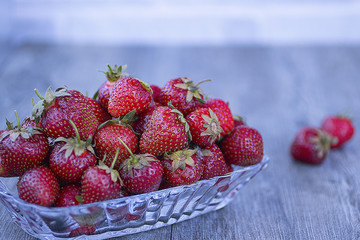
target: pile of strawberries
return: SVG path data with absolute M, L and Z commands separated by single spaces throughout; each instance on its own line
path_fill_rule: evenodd
M 351 119 L 345 116 L 339 115 L 335 115 L 333 116 L 327 116 L 323 121 L 320 128 L 316 127 L 308 126 L 301 129 L 296 135 L 290 147 L 290 153 L 294 159 L 298 161 L 303 162 L 310 164 L 319 164 L 323 163 L 331 149 L 337 149 L 343 147 L 344 144 L 351 140 L 354 134 L 355 130 L 354 126 Z
M 28 202 L 45 206 L 69 206 L 89 203 L 145 193 L 175 186 L 191 184 L 201 180 L 223 175 L 232 171 L 232 165 L 248 166 L 259 163 L 263 157 L 263 142 L 260 133 L 233 116 L 227 103 L 220 99 L 211 98 L 206 99 L 198 84 L 185 77 L 168 81 L 163 88 L 148 84 L 125 73 L 125 66 L 115 66 L 106 73 L 107 79 L 100 87 L 93 99 L 83 95 L 79 91 L 62 88 L 53 91 L 49 88 L 43 97 L 36 89 L 35 91 L 40 100 L 34 106 L 31 116 L 20 123 L 18 115 L 16 127 L 7 121 L 7 129 L 2 131 L 0 137 L 0 176 L 5 177 L 19 176 L 18 189 L 19 197 Z

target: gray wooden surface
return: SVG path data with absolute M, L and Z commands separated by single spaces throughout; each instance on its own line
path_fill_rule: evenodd
M 213 82 L 204 84 L 203 89 L 211 96 L 229 100 L 232 112 L 245 117 L 250 125 L 258 129 L 264 137 L 265 150 L 271 159 L 269 166 L 242 189 L 233 202 L 223 209 L 175 225 L 124 237 L 118 239 L 253 239 L 360 239 L 360 143 L 359 133 L 342 149 L 331 152 L 324 164 L 317 166 L 306 165 L 293 161 L 289 155 L 289 146 L 296 132 L 302 127 L 308 125 L 319 126 L 322 119 L 329 114 L 346 113 L 352 117 L 357 130 L 360 130 L 360 46 L 266 47 L 250 46 L 208 47 L 134 47 L 70 46 L 27 45 L 10 49 L 2 45 L 0 59 L 0 126 L 5 127 L 5 118 L 14 120 L 13 110 L 17 109 L 22 118 L 30 113 L 34 87 L 43 92 L 50 86 L 54 88 L 65 86 L 92 94 L 104 80 L 104 75 L 98 70 L 105 70 L 107 64 L 128 64 L 128 72 L 147 82 L 162 86 L 167 80 L 180 76 L 187 76 L 197 81 L 211 78 Z M 0 239 L 34 239 L 14 224 L 2 204 L 0 210 Z

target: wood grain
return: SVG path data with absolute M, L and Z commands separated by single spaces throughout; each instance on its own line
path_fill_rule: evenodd
M 319 166 L 311 166 L 293 161 L 289 154 L 289 147 L 295 134 L 301 127 L 309 125 L 319 126 L 323 118 L 328 114 L 347 113 L 352 117 L 356 128 L 360 129 L 359 121 L 360 117 L 360 46 L 325 46 L 282 47 L 248 46 L 211 47 L 130 47 L 24 45 L 12 50 L 4 62 L 0 60 L 0 96 L 1 126 L 5 127 L 5 117 L 14 121 L 13 110 L 17 108 L 22 118 L 31 113 L 31 98 L 36 96 L 33 91 L 36 86 L 43 93 L 49 85 L 54 88 L 65 86 L 92 94 L 104 80 L 104 74 L 98 70 L 105 70 L 107 64 L 128 64 L 128 72 L 147 82 L 161 86 L 168 80 L 180 76 L 187 76 L 197 81 L 211 78 L 212 82 L 204 84 L 203 88 L 211 97 L 222 98 L 229 102 L 233 113 L 244 116 L 250 126 L 257 128 L 263 135 L 266 153 L 272 158 L 269 166 L 240 191 L 239 195 L 226 208 L 178 224 L 117 239 L 302 239 L 360 239 L 360 187 L 359 134 L 355 135 L 354 139 L 341 149 L 332 151 L 324 163 Z M 12 222 L 5 208 L 0 205 L 0 239 L 33 239 Z

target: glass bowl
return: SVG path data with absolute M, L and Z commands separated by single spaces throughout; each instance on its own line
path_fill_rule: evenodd
M 0 178 L 0 200 L 10 214 L 14 222 L 30 235 L 42 239 L 102 239 L 116 237 L 146 231 L 190 219 L 203 214 L 223 208 L 234 198 L 238 191 L 268 164 L 269 158 L 265 155 L 261 162 L 255 165 L 244 167 L 234 166 L 234 171 L 226 175 L 200 181 L 194 184 L 165 189 L 145 194 L 137 195 L 95 203 L 63 208 L 55 207 L 44 207 L 28 203 L 20 199 L 17 194 L 16 185 L 18 178 Z M 81 234 L 92 234 L 85 236 Z

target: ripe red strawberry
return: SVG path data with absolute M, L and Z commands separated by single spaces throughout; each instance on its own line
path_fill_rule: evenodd
M 211 146 L 216 140 L 220 138 L 220 135 L 223 131 L 221 127 L 220 128 L 220 123 L 217 117 L 213 111 L 209 108 L 199 108 L 189 114 L 186 118 L 186 120 L 190 127 L 190 131 L 192 136 L 192 141 L 197 145 L 204 147 Z
M 220 149 L 222 150 L 225 160 L 226 161 L 231 164 L 243 166 L 253 165 L 258 163 L 262 160 L 263 156 L 263 142 L 261 134 L 255 129 L 245 126 L 239 126 L 234 128 L 232 132 L 224 138 L 220 145 Z
M 160 100 L 161 88 L 156 85 L 150 85 L 151 88 L 153 93 L 152 92 L 152 97 L 154 101 L 160 103 Z
M 29 117 L 27 118 L 26 118 L 23 122 L 21 126 L 21 128 L 36 127 L 40 129 L 41 129 L 41 122 L 35 123 L 37 122 Z
M 95 166 L 97 162 L 94 151 L 91 145 L 91 139 L 85 142 L 81 140 L 77 129 L 73 122 L 70 120 L 73 126 L 76 133 L 76 137 L 70 138 L 58 138 L 52 151 L 50 155 L 49 163 L 51 169 L 60 180 L 65 183 L 73 183 L 78 182 L 81 180 L 83 173 L 87 168 L 91 166 Z
M 49 149 L 49 145 L 47 137 L 39 130 L 36 128 L 20 128 L 20 122 L 17 113 L 15 112 L 18 123 L 17 127 L 11 130 L 7 129 L 0 136 L 0 151 L 1 165 L 5 172 L 10 171 L 12 175 L 20 176 L 26 171 L 30 169 L 43 164 L 47 156 Z M 8 127 L 12 127 L 8 125 Z
M 201 179 L 209 179 L 216 176 L 220 176 L 225 174 L 228 173 L 228 168 L 223 155 L 219 147 L 214 143 L 211 146 L 200 149 L 198 153 L 200 155 L 204 169 Z
M 211 108 L 218 118 L 220 122 L 220 125 L 223 130 L 221 134 L 222 137 L 229 133 L 233 128 L 234 126 L 234 121 L 233 116 L 229 107 L 227 103 L 220 99 L 209 99 L 207 100 L 206 101 L 206 106 L 210 108 Z
M 41 167 L 36 167 L 25 172 L 19 181 L 17 185 L 17 189 L 19 194 L 19 198 L 27 202 L 48 207 L 53 205 L 58 197 L 59 191 L 59 185 L 57 180 L 55 176 L 50 169 L 44 166 L 39 166 Z
M 162 160 L 164 168 L 164 176 L 165 180 L 173 186 L 186 185 L 191 184 L 197 182 L 201 178 L 203 171 L 203 166 L 200 157 L 196 153 L 198 149 L 184 149 L 186 150 L 181 150 L 170 154 L 166 154 Z
M 163 168 L 162 164 L 159 159 L 149 154 L 138 154 L 134 155 L 128 147 L 124 144 L 124 145 L 132 155 L 124 161 L 119 169 L 119 173 L 124 185 L 124 189 L 128 192 L 132 194 L 140 194 L 154 191 L 158 190 L 162 179 L 163 173 Z
M 110 166 L 115 156 L 116 150 L 119 149 L 119 155 L 115 164 L 115 168 L 118 169 L 120 166 L 123 160 L 127 159 L 130 155 L 130 154 L 120 141 L 119 138 L 124 141 L 126 145 L 130 148 L 132 152 L 136 152 L 138 147 L 138 139 L 135 133 L 124 124 L 117 119 L 115 119 L 104 123 L 100 126 L 95 135 L 94 139 L 95 147 L 95 151 L 100 159 L 108 166 Z
M 95 202 L 103 201 L 117 198 L 120 196 L 122 183 L 118 171 L 114 170 L 114 165 L 117 159 L 119 153 L 118 149 L 110 167 L 110 168 L 103 163 L 101 161 L 98 166 L 94 166 L 90 167 L 84 172 L 81 183 L 82 185 L 82 200 L 84 204 Z
M 124 78 L 128 76 L 128 74 L 124 72 L 127 66 L 128 65 L 119 66 L 119 68 L 116 64 L 112 69 L 109 64 L 108 67 L 109 71 L 105 72 L 107 79 L 100 87 L 94 97 L 95 99 L 97 98 L 100 105 L 106 110 L 108 109 L 108 102 L 112 92 L 112 89 L 115 83 L 119 80 L 121 81 Z
M 197 108 L 204 106 L 204 95 L 203 91 L 199 88 L 199 84 L 209 80 L 203 81 L 195 85 L 193 81 L 185 77 L 183 78 L 179 78 L 168 81 L 162 89 L 160 96 L 160 102 L 163 106 L 167 106 L 170 101 L 173 106 L 181 112 L 186 116 Z
M 90 108 L 92 108 L 93 112 L 99 123 L 99 124 L 109 120 L 112 118 L 102 106 L 95 100 L 89 97 L 86 97 L 86 98 L 88 101 Z
M 163 106 L 155 109 L 152 114 L 148 120 L 145 131 L 141 136 L 140 141 L 140 151 L 143 153 L 147 153 L 156 156 L 162 155 L 166 152 L 172 152 L 180 150 L 185 148 L 188 146 L 189 138 L 189 127 L 185 119 L 181 113 L 178 110 Z
M 238 115 L 234 115 L 233 117 L 234 121 L 234 128 L 238 126 L 248 125 L 245 123 L 245 122 L 244 118 Z
M 81 186 L 77 184 L 71 184 L 61 187 L 59 194 L 59 196 L 56 201 L 54 205 L 56 207 L 65 207 L 78 205 L 81 203 L 77 200 L 79 199 L 78 196 L 81 196 Z
M 116 82 L 113 88 L 109 101 L 108 110 L 110 114 L 114 117 L 124 116 L 135 109 L 136 113 L 140 113 L 148 107 L 152 100 L 152 91 L 149 85 L 137 79 L 130 77 L 122 79 L 121 81 Z
M 12 177 L 17 176 L 11 172 L 11 168 L 10 167 L 5 165 L 2 160 L 1 158 L 1 154 L 0 157 L 0 177 Z
M 353 125 L 351 119 L 348 118 L 344 116 L 329 116 L 323 120 L 321 127 L 321 129 L 325 131 L 329 134 L 334 138 L 331 144 L 331 149 L 338 148 L 342 146 L 352 138 L 354 134 L 355 130 Z
M 321 164 L 326 158 L 330 148 L 331 140 L 331 136 L 322 130 L 318 128 L 312 127 L 305 127 L 298 132 L 295 137 L 292 143 L 290 148 L 290 152 L 293 158 L 299 161 L 311 164 Z
M 131 123 L 131 125 L 136 133 L 140 134 L 141 135 L 144 131 L 146 127 L 147 122 L 153 112 L 157 107 L 162 106 L 158 103 L 153 101 L 151 103 L 146 110 L 137 115 L 137 119 L 136 121 Z
M 98 122 L 85 96 L 75 90 L 58 89 L 54 92 L 49 88 L 46 93 L 44 99 L 35 89 L 35 91 L 41 100 L 33 107 L 33 116 L 38 119 L 41 119 L 41 124 L 47 136 L 53 138 L 63 137 L 68 138 L 76 135 L 74 130 L 69 122 L 70 119 L 75 123 L 79 131 L 80 137 L 83 140 L 87 140 L 89 136 L 93 135 L 99 123 Z
M 69 237 L 74 237 L 82 235 L 91 235 L 95 233 L 96 231 L 96 226 L 94 225 L 90 225 L 86 224 L 88 225 L 83 225 L 77 228 L 72 230 L 69 235 Z

